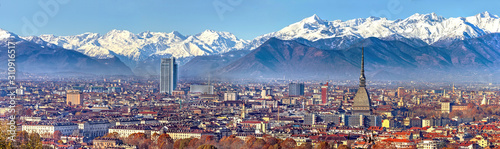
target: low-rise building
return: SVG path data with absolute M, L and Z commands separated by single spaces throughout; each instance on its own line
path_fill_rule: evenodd
M 93 120 L 90 121 L 76 122 L 78 125 L 78 129 L 81 131 L 82 135 L 88 138 L 93 139 L 93 138 L 106 135 L 108 132 L 108 128 L 112 127 L 108 120 L 91 121 Z
M 63 134 L 61 135 L 70 135 L 72 134 L 74 130 L 78 129 L 78 125 L 73 123 L 67 122 L 58 123 L 54 123 L 40 122 L 42 123 L 27 124 L 23 124 L 22 127 L 22 131 L 25 131 L 29 133 L 38 133 L 40 136 L 45 137 L 52 137 L 54 133 L 54 132 L 59 131 Z
M 114 133 L 114 132 L 118 133 L 120 137 L 127 137 L 131 135 L 131 134 L 138 133 L 143 133 L 146 135 L 150 135 L 151 133 L 151 127 L 147 126 L 139 126 L 133 125 L 130 125 L 126 126 L 116 126 L 109 128 L 109 133 Z

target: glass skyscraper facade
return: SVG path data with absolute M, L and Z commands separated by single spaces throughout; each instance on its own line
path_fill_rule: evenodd
M 172 94 L 173 90 L 175 90 L 175 89 L 177 85 L 177 77 L 178 79 L 177 72 L 177 65 L 175 61 L 175 58 L 163 58 L 161 59 L 160 85 L 160 93 L 165 93 Z

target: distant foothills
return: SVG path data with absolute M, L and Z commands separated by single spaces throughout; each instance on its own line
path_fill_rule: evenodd
M 362 18 L 344 21 L 326 21 L 315 15 L 292 24 L 278 31 L 262 35 L 252 40 L 243 40 L 228 32 L 208 30 L 198 34 L 187 36 L 175 31 L 170 33 L 154 32 L 144 32 L 136 34 L 123 30 L 113 30 L 103 35 L 95 33 L 87 33 L 71 36 L 62 36 L 46 35 L 22 37 L 5 30 L 0 30 L 0 53 L 7 53 L 7 40 L 16 40 L 17 69 L 20 73 L 70 75 L 119 75 L 142 76 L 159 76 L 160 58 L 175 57 L 179 63 L 179 77 L 184 78 L 210 77 L 222 79 L 255 78 L 316 79 L 355 79 L 360 67 L 360 57 L 361 47 L 365 48 L 365 63 L 367 78 L 374 80 L 460 81 L 498 82 L 500 75 L 500 17 L 486 12 L 469 17 L 445 18 L 433 13 L 429 14 L 415 14 L 405 19 L 390 20 L 376 17 Z M 0 54 L 0 61 L 7 61 L 7 54 Z M 0 65 L 0 70 L 6 70 L 8 65 Z

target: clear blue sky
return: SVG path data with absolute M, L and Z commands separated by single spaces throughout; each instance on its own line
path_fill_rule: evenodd
M 230 32 L 243 39 L 252 39 L 257 36 L 278 30 L 302 19 L 316 14 L 326 20 L 347 20 L 357 18 L 366 18 L 370 16 L 384 16 L 393 20 L 410 16 L 415 13 L 429 13 L 434 12 L 443 17 L 471 16 L 481 12 L 487 11 L 493 14 L 500 15 L 500 1 L 496 0 L 484 1 L 478 0 L 474 1 L 466 0 L 344 0 L 218 0 L 145 0 L 141 1 L 135 0 L 60 0 L 57 13 L 47 13 L 38 2 L 53 2 L 58 0 L 0 0 L 0 28 L 10 31 L 22 36 L 46 34 L 65 35 L 74 35 L 86 32 L 95 32 L 103 34 L 113 29 L 129 30 L 134 33 L 139 33 L 145 31 L 165 32 L 178 31 L 185 35 L 195 34 L 207 29 Z M 39 23 L 33 29 L 22 29 L 25 25 L 24 18 L 33 24 L 33 16 L 37 16 Z M 385 12 L 390 15 L 383 15 L 379 12 Z M 227 10 L 218 13 L 217 10 Z M 53 4 L 48 8 L 53 9 Z

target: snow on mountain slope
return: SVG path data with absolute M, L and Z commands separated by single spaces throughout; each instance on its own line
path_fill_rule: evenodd
M 236 38 L 233 34 L 226 32 L 220 32 L 209 30 L 207 30 L 199 34 L 187 37 L 175 31 L 170 33 L 154 32 L 143 32 L 138 34 L 134 34 L 125 30 L 113 30 L 103 35 L 95 33 L 88 33 L 72 36 L 64 36 L 44 35 L 38 36 L 43 40 L 51 44 L 57 45 L 69 49 L 73 49 L 93 57 L 104 58 L 114 57 L 114 54 L 127 57 L 134 61 L 140 61 L 152 55 L 171 55 L 175 57 L 184 57 L 224 53 L 233 50 L 239 50 L 245 48 L 248 42 L 248 41 Z
M 54 45 L 76 50 L 92 57 L 107 58 L 117 55 L 128 58 L 131 61 L 137 62 L 143 60 L 152 55 L 171 55 L 175 57 L 186 57 L 224 53 L 232 50 L 253 49 L 259 46 L 267 40 L 273 37 L 284 40 L 298 39 L 311 41 L 321 41 L 314 44 L 329 44 L 328 47 L 335 48 L 347 47 L 359 39 L 363 39 L 371 37 L 386 38 L 402 37 L 411 40 L 420 40 L 428 44 L 448 44 L 456 40 L 460 40 L 482 36 L 487 34 L 500 32 L 500 18 L 487 12 L 483 12 L 476 15 L 468 17 L 446 18 L 439 16 L 434 13 L 426 14 L 415 14 L 405 19 L 391 20 L 384 18 L 375 17 L 361 18 L 344 21 L 339 20 L 331 21 L 322 20 L 319 16 L 314 15 L 292 24 L 278 31 L 262 35 L 250 41 L 239 39 L 231 33 L 208 30 L 195 35 L 185 36 L 175 31 L 170 33 L 154 32 L 144 32 L 136 34 L 123 30 L 113 30 L 103 35 L 95 33 L 85 33 L 80 35 L 68 36 L 40 35 L 39 38 L 29 37 L 22 37 L 26 39 L 42 40 Z M 334 37 L 338 39 L 322 41 L 324 39 L 333 39 Z M 325 46 L 314 46 L 317 47 L 327 47 Z
M 211 30 L 207 30 L 199 34 L 195 35 L 195 37 L 204 43 L 212 49 L 223 53 L 228 52 L 232 49 L 241 49 L 245 48 L 247 42 L 243 40 L 239 39 L 234 35 L 228 32 L 219 32 Z
M 18 38 L 18 37 L 17 35 L 5 30 L 1 29 L 0 30 L 0 40 L 3 40 L 9 38 Z
M 432 44 L 439 41 L 448 40 L 464 39 L 482 36 L 487 34 L 500 32 L 500 18 L 487 12 L 483 12 L 474 16 L 453 18 L 445 18 L 434 13 L 428 14 L 415 14 L 405 19 L 391 20 L 376 17 L 362 18 L 344 21 L 339 20 L 331 21 L 323 20 L 316 15 L 309 17 L 288 26 L 278 31 L 260 36 L 253 40 L 251 44 L 252 48 L 257 47 L 271 37 L 275 37 L 284 40 L 288 40 L 302 38 L 312 41 L 337 37 L 347 37 L 351 39 L 359 38 L 378 37 L 400 36 L 412 39 L 420 39 L 428 44 Z

